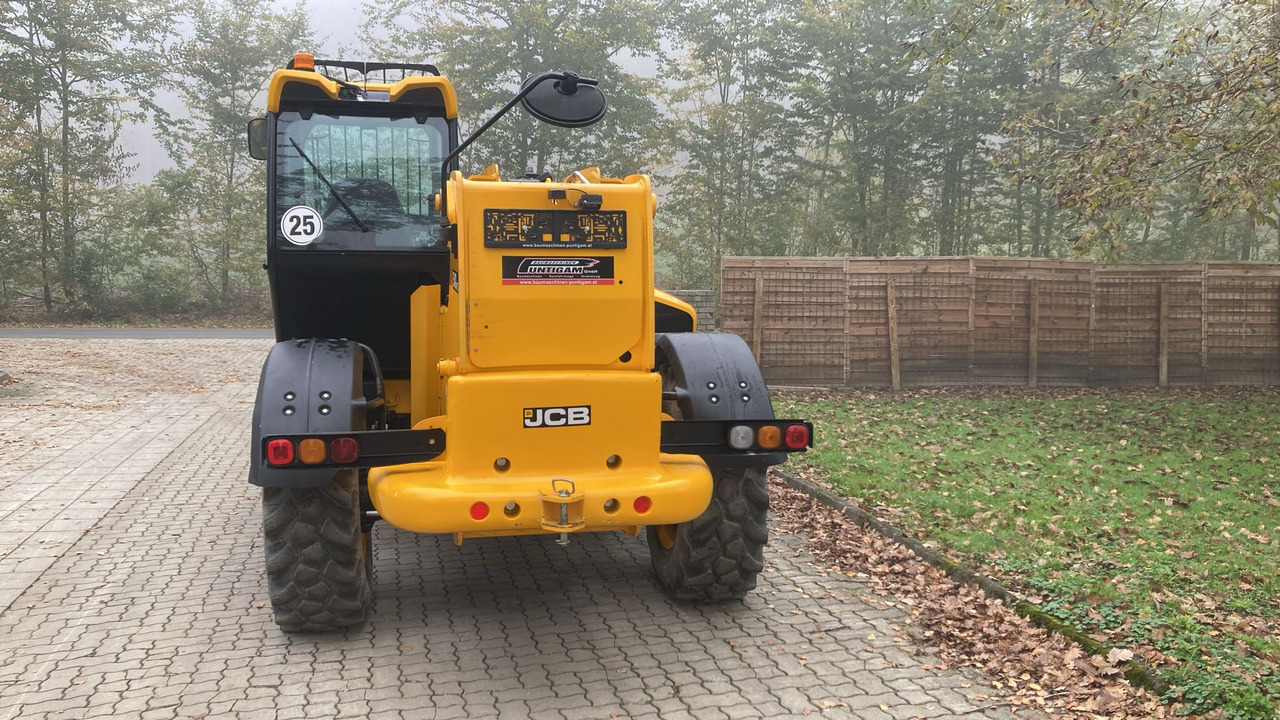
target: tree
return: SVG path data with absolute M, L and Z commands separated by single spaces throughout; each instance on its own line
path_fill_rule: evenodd
M 716 287 L 722 257 L 726 255 L 770 255 L 791 253 L 801 239 L 794 226 L 799 213 L 794 197 L 803 140 L 791 126 L 790 93 L 786 80 L 791 33 L 781 7 L 763 0 L 700 0 L 671 10 L 677 56 L 663 70 L 679 84 L 665 95 L 675 119 L 673 138 L 676 160 L 667 175 L 658 249 L 676 283 L 688 287 Z
M 920 135 L 920 101 L 929 83 L 927 63 L 906 57 L 903 41 L 918 34 L 926 19 L 896 4 L 863 0 L 839 0 L 810 4 L 800 18 L 803 45 L 814 53 L 800 97 L 821 154 L 816 156 L 817 167 L 822 171 L 823 201 L 812 208 L 815 219 L 807 225 L 828 230 L 823 244 L 831 251 L 857 255 L 895 255 L 912 253 L 918 246 L 926 171 Z
M 158 193 L 152 200 L 167 198 L 169 211 L 151 216 L 183 245 L 172 249 L 173 257 L 185 257 L 206 298 L 221 308 L 232 302 L 238 287 L 261 288 L 266 186 L 263 166 L 246 154 L 246 121 L 262 113 L 261 96 L 267 77 L 298 49 L 314 43 L 302 5 L 278 12 L 251 0 L 196 0 L 190 7 L 193 36 L 178 44 L 174 54 L 181 76 L 175 86 L 188 115 L 176 123 L 166 141 L 178 169 L 162 173 L 155 182 Z
M 0 258 L 5 259 L 0 264 L 0 312 L 6 310 L 15 302 L 19 288 L 36 285 L 28 270 L 36 265 L 30 244 L 25 241 L 22 228 L 30 219 L 24 208 L 28 206 L 27 197 L 23 190 L 30 187 L 28 164 L 29 150 L 16 141 L 22 137 L 22 123 L 16 118 L 16 108 L 6 94 L 0 97 L 0 137 L 9 138 L 8 142 L 0 143 Z M 0 19 L 5 11 L 0 9 Z
M 472 0 L 464 3 L 406 0 L 375 0 L 370 36 L 391 38 L 375 45 L 375 51 L 387 60 L 417 60 L 437 64 L 457 89 L 462 113 L 473 129 L 510 98 L 527 78 L 547 70 L 570 70 L 599 80 L 609 97 L 610 111 L 601 122 L 587 129 L 570 130 L 542 124 L 522 112 L 513 112 L 492 128 L 464 158 L 464 166 L 478 168 L 495 162 L 505 167 L 506 176 L 550 172 L 562 175 L 584 166 L 597 165 L 608 174 L 623 175 L 652 168 L 660 158 L 664 121 L 652 99 L 658 85 L 625 69 L 624 62 L 658 55 L 658 29 L 662 19 L 653 0 L 603 0 L 591 3 L 567 3 L 544 0 Z
M 1175 18 L 1176 30 L 1162 52 L 1130 71 L 1120 75 L 1116 85 L 1124 95 L 1111 112 L 1098 118 L 1080 149 L 1067 155 L 1060 165 L 1060 195 L 1063 202 L 1097 229 L 1086 241 L 1108 242 L 1117 237 L 1127 217 L 1152 218 L 1158 201 L 1190 186 L 1200 199 L 1200 212 L 1210 219 L 1237 216 L 1275 227 L 1280 197 L 1280 8 L 1268 0 L 1221 0 L 1198 11 L 1172 6 L 1165 9 Z M 1239 235 L 1238 259 L 1251 260 L 1255 255 L 1254 232 Z M 1118 25 L 1108 17 L 1105 21 L 1111 33 L 1134 33 L 1134 27 Z
M 0 68 L 5 78 L 10 113 L 17 121 L 18 133 L 7 140 L 10 149 L 21 154 L 30 174 L 30 202 L 19 206 L 23 226 L 30 226 L 40 267 L 40 282 L 45 309 L 52 309 L 54 285 L 71 308 L 86 310 L 79 291 L 83 268 L 79 254 L 102 190 L 127 174 L 126 155 L 118 148 L 118 133 L 125 118 L 137 118 L 156 107 L 151 103 L 163 55 L 162 45 L 171 27 L 171 8 L 162 0 L 139 2 L 119 0 L 91 0 L 49 3 L 16 0 L 7 4 L 0 32 Z
M 987 25 L 1006 38 L 1026 33 L 1029 26 L 1042 30 L 1040 60 L 1031 59 L 1045 81 L 1028 89 L 1025 103 L 1006 128 L 1014 141 L 1004 159 L 1020 183 L 1030 182 L 1051 192 L 1053 204 L 1069 213 L 1070 231 L 1079 252 L 1116 256 L 1134 243 L 1148 242 L 1165 227 L 1184 227 L 1180 218 L 1159 218 L 1160 213 L 1185 213 L 1186 204 L 1169 200 L 1194 194 L 1201 219 L 1240 217 L 1275 228 L 1280 178 L 1280 10 L 1270 0 L 1218 0 L 1199 6 L 1137 0 L 1077 0 L 1063 5 L 1014 0 L 993 3 L 963 2 L 938 34 L 939 45 L 949 49 L 966 43 Z M 1257 256 L 1256 232 L 1236 233 L 1235 256 L 1246 260 Z

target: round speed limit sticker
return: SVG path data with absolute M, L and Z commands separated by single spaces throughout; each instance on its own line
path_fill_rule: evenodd
M 323 231 L 323 220 L 320 214 L 313 208 L 307 205 L 299 205 L 290 208 L 284 214 L 281 221 L 281 232 L 290 243 L 301 246 L 307 246 L 316 240 Z

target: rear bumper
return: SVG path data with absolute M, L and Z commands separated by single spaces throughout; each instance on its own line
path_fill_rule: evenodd
M 661 454 L 655 475 L 629 475 L 624 467 L 581 475 L 553 483 L 554 477 L 499 477 L 473 479 L 448 475 L 448 460 L 370 469 L 368 484 L 371 500 L 383 519 L 401 529 L 425 533 L 455 533 L 459 538 L 501 535 L 638 529 L 640 525 L 681 523 L 697 517 L 709 504 L 712 488 L 711 472 L 698 456 Z M 479 518 L 472 508 L 482 502 L 487 511 Z M 637 506 L 638 498 L 648 498 L 647 510 L 643 501 Z

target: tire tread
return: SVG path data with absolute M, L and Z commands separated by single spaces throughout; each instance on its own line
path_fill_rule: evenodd
M 263 488 L 263 526 L 268 589 L 277 625 L 287 632 L 325 632 L 363 624 L 369 615 L 372 594 L 366 546 L 361 535 L 358 477 L 354 470 L 338 473 L 331 483 L 321 488 Z
M 758 573 L 763 570 L 763 549 L 768 539 L 767 515 L 768 495 L 764 470 L 750 468 L 716 469 L 713 479 L 714 487 L 710 504 L 699 517 L 678 526 L 675 543 L 671 549 L 663 547 L 654 527 L 648 528 L 648 539 L 654 569 L 660 588 L 673 599 L 696 602 L 720 602 L 741 598 L 756 587 Z

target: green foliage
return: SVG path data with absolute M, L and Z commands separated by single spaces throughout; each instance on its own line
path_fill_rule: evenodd
M 518 109 L 507 115 L 464 155 L 462 167 L 477 170 L 496 162 L 507 176 L 549 172 L 559 178 L 585 166 L 598 166 L 607 174 L 626 174 L 654 169 L 660 154 L 664 120 L 654 102 L 658 83 L 625 70 L 620 59 L 654 57 L 659 53 L 658 30 L 662 18 L 654 1 L 612 0 L 590 3 L 565 3 L 546 0 L 482 0 L 459 7 L 443 1 L 376 0 L 372 5 L 367 36 L 384 39 L 374 43 L 374 52 L 384 60 L 423 61 L 436 64 L 457 89 L 462 120 L 473 130 L 510 99 L 526 79 L 542 71 L 570 70 L 599 80 L 608 92 L 610 107 L 605 119 L 590 128 L 575 130 L 543 125 Z
M 1113 239 L 1128 212 L 1153 217 L 1156 202 L 1187 187 L 1197 195 L 1201 211 L 1210 217 L 1243 216 L 1276 228 L 1276 202 L 1280 197 L 1280 157 L 1275 153 L 1280 125 L 1280 11 L 1271 0 L 1247 0 L 1188 9 L 1173 28 L 1161 52 L 1121 74 L 1117 86 L 1123 97 L 1109 113 L 1099 116 L 1081 147 L 1063 157 L 1058 166 L 1076 171 L 1058 193 L 1063 203 L 1099 232 L 1084 236 L 1085 241 Z M 1108 21 L 1107 29 L 1116 34 L 1133 34 L 1135 29 Z M 1240 259 L 1252 259 L 1253 247 L 1242 245 Z
M 154 262 L 141 267 L 136 277 L 127 287 L 129 297 L 133 298 L 137 312 L 147 316 L 157 316 L 186 311 L 190 303 L 191 293 L 189 278 L 183 267 L 167 262 Z
M 183 73 L 174 85 L 189 114 L 174 124 L 166 139 L 177 168 L 163 173 L 154 183 L 160 192 L 150 200 L 163 206 L 148 208 L 147 217 L 179 244 L 168 255 L 187 260 L 205 301 L 224 309 L 239 299 L 261 297 L 266 286 L 261 267 L 266 245 L 264 225 L 266 185 L 264 165 L 249 157 L 245 149 L 246 120 L 262 114 L 264 79 L 298 48 L 310 46 L 313 41 L 307 19 L 300 5 L 288 11 L 276 11 L 251 0 L 198 0 L 190 5 L 195 34 L 177 45 L 174 52 Z
M 161 46 L 171 28 L 172 8 L 164 1 L 88 0 L 76 3 L 46 3 L 21 0 L 6 4 L 0 30 L 0 77 L 4 77 L 6 114 L 12 133 L 5 138 L 8 176 L 0 176 L 10 201 L 3 206 L 9 225 L 26 229 L 19 240 L 38 261 L 38 272 L 19 279 L 39 284 L 46 308 L 51 309 L 55 287 L 71 313 L 84 313 L 91 308 L 80 282 L 96 282 L 97 272 L 88 270 L 80 257 L 105 190 L 128 174 L 127 156 L 120 148 L 117 137 L 124 120 L 140 118 L 155 106 L 149 101 L 163 69 Z
M 1164 671 L 1174 685 L 1169 697 L 1197 715 L 1219 706 L 1232 718 L 1272 718 L 1280 707 L 1280 602 L 1280 485 L 1274 448 L 1280 436 L 1280 399 L 1271 394 L 1176 392 L 1162 393 L 921 393 L 907 396 L 785 397 L 776 401 L 779 413 L 813 419 L 819 428 L 815 448 L 804 461 L 867 508 L 1004 579 L 1049 612 L 1109 642 L 1164 654 L 1177 663 Z
M 1015 101 L 1005 131 L 1013 141 L 999 160 L 1019 180 L 1047 189 L 1064 211 L 1078 251 L 1107 256 L 1124 256 L 1134 247 L 1134 256 L 1252 260 L 1264 255 L 1258 225 L 1275 228 L 1280 187 L 1276 151 L 1280 112 L 1279 8 L 1269 0 L 1218 0 L 1200 5 L 1149 3 L 1138 0 L 1077 0 L 1064 4 L 1003 0 L 961 4 L 934 38 L 945 63 L 951 51 L 975 42 L 982 31 L 993 27 L 1000 42 L 1017 42 L 1040 31 L 1043 40 L 1028 66 L 1040 75 L 1020 106 Z M 1191 217 L 1213 225 L 1203 232 L 1188 231 Z M 1161 234 L 1159 250 L 1144 247 Z
M 674 117 L 672 143 L 675 154 L 674 166 L 663 174 L 658 250 L 672 261 L 669 275 L 676 286 L 713 287 L 718 284 L 720 261 L 724 255 L 791 255 L 797 211 L 795 203 L 783 201 L 799 184 L 800 149 L 796 142 L 785 79 L 787 62 L 778 62 L 795 42 L 781 5 L 760 0 L 708 0 L 686 3 L 672 11 L 671 23 L 678 40 L 675 57 L 664 65 L 664 74 L 679 82 L 665 95 Z
M 724 255 L 1087 255 L 1124 260 L 1278 259 L 1280 12 L 1270 0 L 1215 0 L 1199 5 L 1118 0 L 996 0 L 808 0 L 787 4 L 748 0 L 553 2 L 549 0 L 480 0 L 464 4 L 373 0 L 363 36 L 373 48 L 350 50 L 354 57 L 435 62 L 455 84 L 465 126 L 474 129 L 538 71 L 569 68 L 600 80 L 611 100 L 605 120 L 586 130 L 555 129 L 515 110 L 463 157 L 468 172 L 498 162 L 508 177 L 529 171 L 560 176 L 593 164 L 608 174 L 651 173 L 660 199 L 656 235 L 658 269 L 668 286 L 715 287 Z M 281 10 L 241 0 L 200 0 L 182 7 L 183 38 L 172 37 L 178 9 L 167 0 L 89 0 L 71 3 L 0 3 L 0 309 L 35 299 L 52 311 L 94 313 L 157 264 L 188 277 L 189 299 L 224 308 L 263 304 L 263 172 L 243 151 L 244 122 L 260 112 L 263 81 L 294 50 L 316 48 L 302 6 Z M 142 189 L 129 187 L 129 158 L 118 140 L 123 125 L 149 116 L 176 164 Z M 186 109 L 179 119 L 157 112 L 152 100 L 163 87 L 178 95 Z

